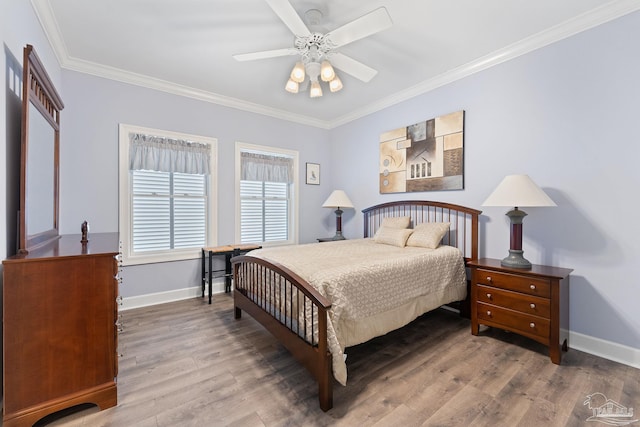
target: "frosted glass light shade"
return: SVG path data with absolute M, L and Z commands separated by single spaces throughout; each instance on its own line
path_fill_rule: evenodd
M 323 81 L 328 82 L 332 80 L 335 76 L 335 72 L 332 66 L 329 62 L 329 61 L 324 60 L 326 61 L 322 61 L 320 74 Z
M 502 181 L 482 204 L 482 206 L 528 207 L 534 207 L 557 206 L 549 196 L 539 187 L 534 183 L 528 175 L 508 175 Z
M 331 194 L 326 200 L 322 206 L 326 208 L 352 208 L 354 207 L 352 203 L 346 194 L 343 190 L 334 190 Z
M 299 89 L 299 83 L 296 82 L 291 79 L 289 79 L 286 84 L 285 89 L 287 91 L 291 93 L 298 93 Z
M 297 62 L 292 70 L 292 71 L 290 75 L 291 80 L 292 80 L 297 83 L 301 83 L 304 81 L 305 77 L 305 67 L 303 63 L 301 62 Z
M 341 80 L 339 79 L 337 75 L 336 75 L 333 80 L 332 79 L 329 83 L 330 91 L 332 92 L 336 92 L 342 89 L 343 87 Z
M 322 96 L 322 89 L 319 82 L 314 80 L 311 84 L 310 92 L 310 96 L 311 98 L 320 97 Z
M 301 84 L 308 80 L 310 87 L 309 94 L 311 98 L 322 97 L 323 93 L 320 81 L 328 82 L 330 91 L 337 92 L 343 88 L 343 84 L 336 74 L 334 69 L 329 61 L 325 60 L 320 63 L 315 58 L 305 63 L 301 61 L 297 61 L 290 74 L 290 77 L 285 86 L 285 90 L 291 93 L 299 93 Z M 301 89 L 306 91 L 306 84 Z

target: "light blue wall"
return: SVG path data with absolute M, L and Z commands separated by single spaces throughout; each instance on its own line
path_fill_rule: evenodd
M 524 226 L 523 248 L 529 261 L 571 268 L 570 326 L 572 331 L 640 349 L 640 287 L 637 282 L 637 269 L 640 252 L 640 223 L 634 215 L 638 211 L 640 180 L 638 126 L 640 114 L 640 60 L 638 41 L 640 37 L 640 12 L 619 19 L 338 128 L 331 131 L 333 172 L 358 209 L 380 202 L 408 198 L 443 200 L 484 210 L 481 227 L 481 256 L 503 258 L 509 248 L 509 222 L 504 208 L 480 207 L 482 203 L 506 174 L 527 173 L 557 202 L 557 208 L 528 208 Z M 378 140 L 381 132 L 461 109 L 465 109 L 465 190 L 457 191 L 380 195 L 378 188 Z M 350 237 L 361 234 L 362 220 L 358 210 L 345 220 L 345 234 Z
M 508 221 L 502 208 L 483 208 L 479 206 L 506 173 L 527 173 L 557 202 L 558 208 L 529 208 L 524 227 L 524 251 L 529 260 L 575 269 L 571 281 L 571 331 L 640 349 L 640 287 L 636 283 L 640 227 L 635 219 L 640 173 L 637 163 L 640 152 L 637 135 L 640 64 L 637 41 L 640 37 L 640 13 L 634 13 L 333 130 L 322 130 L 69 71 L 61 71 L 28 2 L 21 0 L 2 0 L 2 34 L 5 48 L 21 61 L 24 44 L 34 44 L 65 102 L 62 118 L 61 176 L 61 232 L 76 234 L 83 219 L 90 221 L 93 232 L 117 231 L 118 201 L 118 122 L 211 136 L 219 139 L 219 243 L 233 241 L 234 205 L 233 185 L 233 143 L 239 141 L 300 150 L 300 242 L 307 242 L 333 232 L 334 216 L 320 205 L 334 188 L 346 189 L 357 209 L 345 212 L 343 227 L 348 238 L 362 236 L 361 208 L 383 201 L 416 198 L 448 201 L 483 209 L 481 255 L 498 258 L 505 257 L 509 242 Z M 378 193 L 378 139 L 381 132 L 461 109 L 466 110 L 465 161 L 465 191 L 386 195 Z M 127 268 L 122 291 L 124 297 L 198 285 L 198 263 L 189 261 Z M 321 163 L 321 186 L 304 186 L 304 162 Z M 4 259 L 7 235 L 16 231 L 6 228 L 7 209 L 0 210 L 0 254 Z M 4 101 L 0 109 L 0 131 L 5 136 L 7 127 Z M 0 175 L 0 198 L 4 201 L 8 190 L 5 175 Z M 0 163 L 6 164 L 4 141 L 0 148 Z
M 235 141 L 298 150 L 300 157 L 300 179 L 299 242 L 310 242 L 329 233 L 322 230 L 322 224 L 330 213 L 320 207 L 332 189 L 330 177 L 323 168 L 331 161 L 327 131 L 170 94 L 67 70 L 63 74 L 63 84 L 65 88 L 64 132 L 61 137 L 61 181 L 60 212 L 62 233 L 77 233 L 83 220 L 89 221 L 92 232 L 118 231 L 118 124 L 122 123 L 218 138 L 218 244 L 234 243 L 235 211 L 234 157 Z M 200 262 L 190 261 L 124 267 L 121 294 L 125 297 L 189 288 L 200 284 Z M 321 185 L 305 185 L 305 162 L 321 163 Z

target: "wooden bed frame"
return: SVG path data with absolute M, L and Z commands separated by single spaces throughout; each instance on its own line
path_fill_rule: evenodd
M 235 319 L 240 319 L 243 310 L 249 314 L 271 332 L 312 375 L 318 383 L 320 408 L 325 412 L 333 407 L 333 378 L 331 359 L 327 341 L 327 313 L 331 307 L 331 303 L 306 281 L 284 266 L 253 257 L 249 254 L 233 258 Z M 466 262 L 478 259 L 478 217 L 482 211 L 447 203 L 427 201 L 398 201 L 377 205 L 363 210 L 364 220 L 364 238 L 373 236 L 385 217 L 410 216 L 412 227 L 422 222 L 451 222 L 450 231 L 443 237 L 443 244 L 456 247 L 461 250 Z M 301 307 L 306 310 L 309 306 L 312 313 L 312 322 L 299 322 L 295 317 L 285 315 Z M 266 295 L 281 295 L 275 303 L 272 298 Z

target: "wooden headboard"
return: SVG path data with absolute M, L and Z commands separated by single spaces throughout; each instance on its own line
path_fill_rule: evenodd
M 364 238 L 373 237 L 385 217 L 396 217 L 409 216 L 411 220 L 411 227 L 424 222 L 447 222 L 451 223 L 450 230 L 443 238 L 443 243 L 460 249 L 466 261 L 478 259 L 479 242 L 478 237 L 478 219 L 481 211 L 463 206 L 441 202 L 417 200 L 397 201 L 380 204 L 362 210 L 364 217 Z

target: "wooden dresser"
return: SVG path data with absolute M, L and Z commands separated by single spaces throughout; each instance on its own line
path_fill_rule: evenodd
M 81 235 L 65 235 L 56 241 L 25 255 L 17 255 L 4 261 L 3 309 L 4 383 L 4 426 L 30 426 L 43 417 L 59 410 L 83 403 L 95 403 L 102 409 L 117 405 L 117 326 L 118 266 L 119 242 L 117 233 L 91 234 L 89 244 L 81 245 Z
M 480 324 L 499 328 L 517 333 L 537 341 L 549 347 L 549 354 L 553 363 L 561 364 L 561 346 L 566 352 L 569 326 L 569 274 L 573 270 L 534 264 L 531 269 L 515 269 L 501 266 L 500 259 L 480 259 L 468 263 L 471 273 L 471 333 L 478 336 Z

